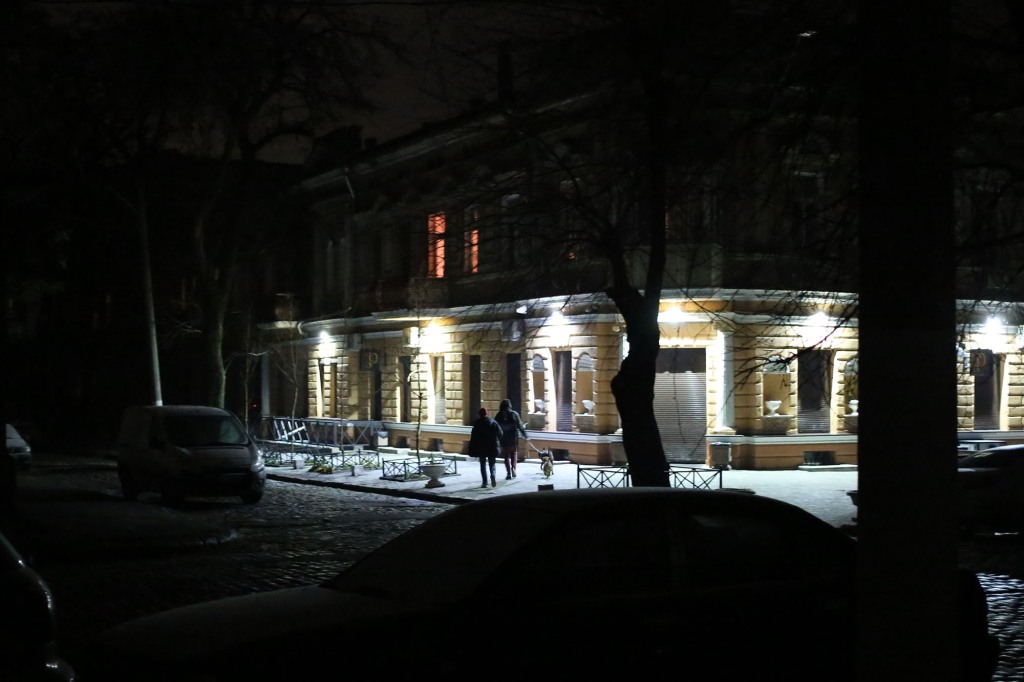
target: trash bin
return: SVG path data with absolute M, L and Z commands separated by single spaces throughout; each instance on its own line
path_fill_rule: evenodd
M 709 444 L 709 455 L 706 464 L 707 466 L 720 469 L 727 469 L 731 467 L 731 443 L 727 442 L 713 442 Z
M 388 432 L 383 430 L 377 433 L 376 438 L 376 447 L 386 447 L 388 444 Z

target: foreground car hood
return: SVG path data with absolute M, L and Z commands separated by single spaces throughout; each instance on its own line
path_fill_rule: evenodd
M 258 655 L 261 643 L 270 641 L 278 643 L 305 638 L 311 634 L 344 629 L 345 624 L 382 611 L 380 600 L 348 594 L 317 586 L 306 586 L 237 597 L 182 607 L 144 617 L 118 625 L 101 634 L 99 642 L 102 657 L 114 661 L 138 659 L 156 663 L 207 659 L 229 652 L 248 651 L 249 655 Z

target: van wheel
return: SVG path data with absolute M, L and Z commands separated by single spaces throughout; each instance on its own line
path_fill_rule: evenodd
M 123 497 L 127 500 L 132 501 L 137 500 L 139 493 L 139 489 L 132 474 L 125 466 L 118 464 L 118 473 Z
M 253 504 L 258 503 L 261 499 L 264 491 L 260 490 L 246 492 L 240 496 L 243 503 L 248 504 Z

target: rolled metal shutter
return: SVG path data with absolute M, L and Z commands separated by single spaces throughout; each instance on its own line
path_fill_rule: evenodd
M 798 402 L 797 423 L 798 433 L 829 433 L 830 429 L 832 352 L 825 350 L 806 350 L 799 355 L 798 376 Z
M 554 361 L 556 401 L 556 431 L 572 432 L 573 395 L 572 388 L 572 355 L 570 351 L 555 351 L 554 356 Z
M 706 405 L 706 358 L 704 349 L 671 349 L 663 348 L 659 353 L 655 385 L 654 410 L 666 456 L 669 462 L 684 463 L 704 463 L 706 459 L 707 410 Z

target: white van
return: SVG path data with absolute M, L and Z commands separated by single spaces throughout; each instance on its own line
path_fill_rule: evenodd
M 166 503 L 178 503 L 186 496 L 239 496 L 244 503 L 257 503 L 261 498 L 265 487 L 266 473 L 262 455 L 238 418 L 227 410 L 205 406 L 136 406 L 127 408 L 123 413 L 116 457 L 122 492 L 126 499 L 136 499 L 141 492 L 159 492 Z

